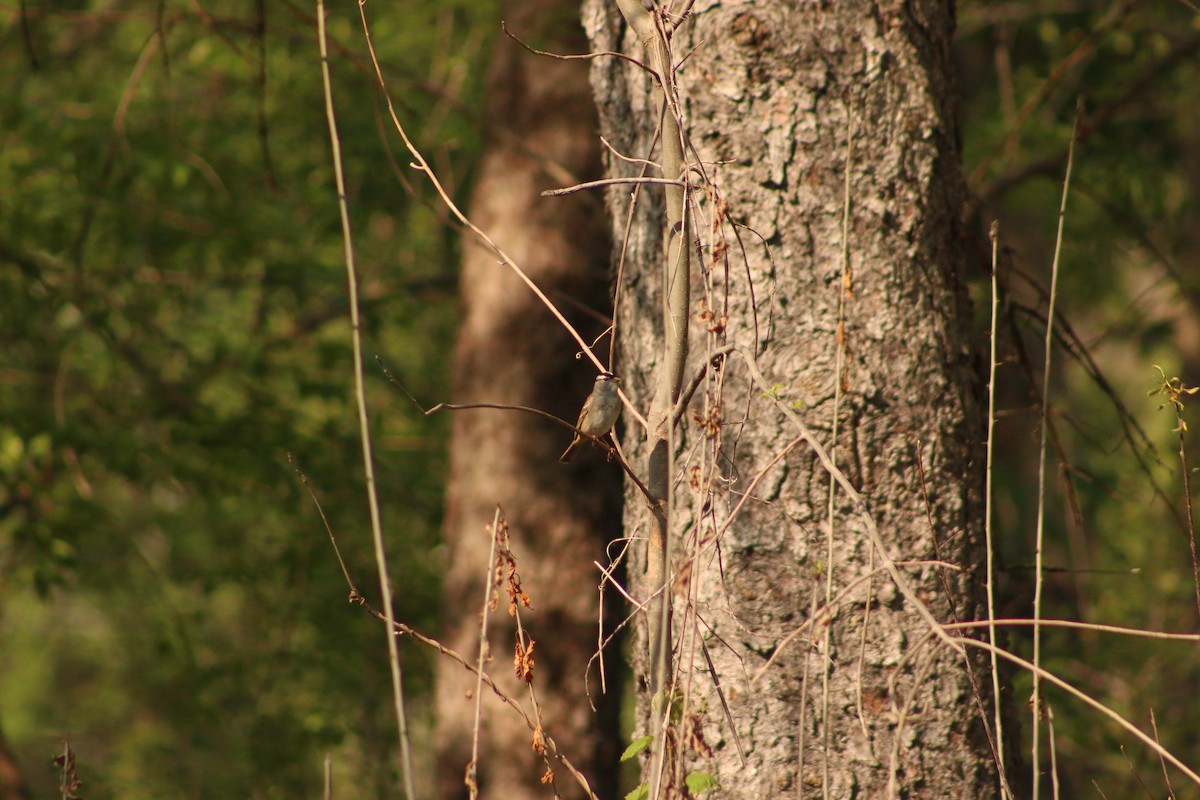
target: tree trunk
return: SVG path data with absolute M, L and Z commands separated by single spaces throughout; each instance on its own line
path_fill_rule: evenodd
M 0 733 L 0 800 L 27 800 L 31 797 L 28 786 L 22 771 L 4 736 Z
M 619 681 L 615 662 L 608 667 L 609 696 L 601 696 L 595 663 L 589 677 L 594 713 L 583 687 L 588 661 L 597 648 L 597 572 L 592 562 L 603 558 L 605 544 L 620 531 L 620 470 L 594 453 L 583 453 L 568 467 L 557 462 L 572 434 L 542 418 L 516 411 L 472 410 L 454 412 L 445 530 L 448 557 L 444 589 L 443 642 L 473 660 L 476 656 L 484 585 L 490 579 L 488 530 L 498 503 L 506 510 L 518 570 L 534 607 L 523 611 L 522 623 L 537 642 L 534 681 L 546 728 L 576 765 L 584 770 L 600 798 L 614 797 Z M 595 114 L 584 63 L 538 57 L 501 35 L 491 67 L 485 104 L 490 138 L 470 204 L 471 218 L 506 250 L 590 339 L 606 328 L 611 294 L 602 203 L 590 197 L 542 198 L 539 192 L 570 181 L 596 178 L 600 168 Z M 470 241 L 464 243 L 461 329 L 455 357 L 455 402 L 512 404 L 541 408 L 573 422 L 596 374 L 573 356 L 578 347 L 522 282 L 491 253 Z M 478 778 L 482 798 L 545 797 L 548 790 L 538 780 L 546 765 L 531 751 L 532 732 L 485 687 Z M 471 755 L 475 678 L 455 662 L 439 659 L 437 698 L 438 798 L 467 797 L 463 776 Z M 577 4 L 514 0 L 503 11 L 509 30 L 538 47 L 577 53 L 587 46 L 579 28 Z M 513 675 L 514 622 L 505 612 L 502 608 L 491 616 L 489 671 L 511 696 L 529 709 L 529 692 Z M 557 788 L 568 798 L 580 796 L 579 786 L 556 766 Z
M 670 531 L 677 723 L 663 774 L 673 787 L 691 770 L 716 777 L 722 798 L 865 797 L 984 798 L 998 794 L 998 778 L 986 729 L 992 717 L 991 682 L 977 651 L 966 658 L 933 633 L 930 621 L 979 620 L 982 575 L 982 418 L 966 324 L 970 306 L 959 278 L 961 181 L 950 55 L 953 7 L 937 2 L 802 4 L 777 0 L 701 2 L 672 37 L 688 156 L 703 165 L 690 173 L 690 216 L 698 248 L 693 255 L 690 351 L 684 384 L 723 346 L 737 346 L 702 381 L 674 435 Z M 642 186 L 628 243 L 624 241 L 631 188 L 623 185 L 609 192 L 612 227 L 625 260 L 617 298 L 617 363 L 634 406 L 647 413 L 663 360 L 663 187 Z M 594 60 L 592 78 L 605 137 L 626 156 L 656 159 L 661 100 L 655 80 L 643 70 L 613 58 Z M 585 0 L 584 20 L 594 51 L 618 50 L 652 63 L 610 0 Z M 832 483 L 830 474 L 789 413 L 810 429 L 865 502 Z M 653 529 L 652 516 L 638 490 L 626 489 L 628 535 Z M 640 718 L 650 732 L 646 625 L 637 644 Z M 625 444 L 635 470 L 646 471 L 646 433 L 631 428 Z M 651 599 L 644 553 L 630 571 L 634 597 Z M 637 176 L 641 165 L 609 157 L 610 175 Z M 886 555 L 899 564 L 890 568 L 872 542 L 868 514 Z

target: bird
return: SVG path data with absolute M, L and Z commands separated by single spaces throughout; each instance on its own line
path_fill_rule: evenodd
M 620 415 L 622 404 L 618 391 L 621 379 L 609 372 L 602 372 L 597 377 L 592 391 L 581 409 L 576 427 L 577 431 L 570 444 L 558 460 L 563 463 L 569 462 L 578 448 L 589 438 L 601 437 L 610 431 Z

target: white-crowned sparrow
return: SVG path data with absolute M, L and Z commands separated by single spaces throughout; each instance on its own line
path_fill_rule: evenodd
M 560 462 L 566 463 L 571 460 L 576 450 L 591 437 L 601 437 L 610 431 L 620 415 L 622 404 L 618 391 L 621 380 L 611 373 L 604 372 L 597 376 L 592 392 L 582 407 L 576 426 L 578 431 L 570 444 L 560 458 Z

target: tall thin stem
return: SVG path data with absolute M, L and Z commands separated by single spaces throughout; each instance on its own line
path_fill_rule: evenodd
M 1043 570 L 1043 556 L 1045 511 L 1046 463 L 1053 328 L 1065 216 L 1076 141 L 1082 112 L 1082 103 L 1077 108 L 1068 155 L 1059 214 L 1046 320 L 1040 425 L 1037 522 L 1035 552 L 1035 582 L 1033 648 L 1032 737 L 1031 751 L 1033 770 L 1032 800 L 1040 800 L 1040 728 L 1041 706 L 1040 690 L 1041 644 L 1041 608 L 1044 577 Z
M 993 479 L 995 411 L 995 384 L 997 361 L 997 335 L 999 302 L 998 279 L 998 253 L 999 225 L 993 221 L 990 232 L 992 244 L 991 309 L 988 392 L 988 411 L 986 445 L 985 512 L 986 583 L 987 589 L 988 634 L 990 643 L 991 673 L 993 693 L 995 737 L 1001 789 L 1004 798 L 1012 798 L 1012 793 L 1007 780 L 1007 770 L 1004 739 L 998 657 L 996 651 L 994 551 L 992 519 L 993 515 Z
M 406 716 L 390 579 L 387 566 L 373 465 L 371 437 L 365 395 L 355 261 L 351 228 L 347 206 L 339 136 L 333 102 L 328 58 L 323 0 L 317 0 L 318 32 L 326 114 L 328 123 L 335 180 L 342 229 L 349 298 L 355 393 L 359 422 L 361 445 L 374 551 L 385 621 L 395 712 L 398 724 L 401 764 L 406 799 L 415 798 L 411 752 Z

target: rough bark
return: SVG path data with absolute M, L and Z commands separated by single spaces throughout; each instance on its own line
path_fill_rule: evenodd
M 523 623 L 537 643 L 535 682 L 546 728 L 603 799 L 615 796 L 618 669 L 608 666 L 609 696 L 601 696 L 595 664 L 591 672 L 592 711 L 583 687 L 587 662 L 597 647 L 597 572 L 591 562 L 603 558 L 605 544 L 620 530 L 620 471 L 590 447 L 568 466 L 557 463 L 571 432 L 536 416 L 510 411 L 457 411 L 453 420 L 447 503 L 444 641 L 462 654 L 476 654 L 484 582 L 488 579 L 489 526 L 497 503 L 505 508 L 524 589 L 532 596 L 533 609 L 523 611 Z M 609 252 L 602 203 L 586 196 L 542 198 L 540 191 L 561 185 L 571 174 L 580 181 L 597 177 L 599 168 L 597 125 L 584 63 L 540 58 L 501 36 L 490 70 L 485 111 L 493 126 L 470 204 L 470 216 L 524 268 L 590 340 L 606 327 L 610 304 Z M 573 422 L 596 374 L 586 363 L 573 357 L 578 348 L 528 289 L 490 253 L 469 242 L 464 244 L 461 330 L 454 358 L 454 400 L 534 406 Z M 531 732 L 485 688 L 478 780 L 483 798 L 546 797 L 549 789 L 537 782 L 546 765 L 531 751 Z M 438 798 L 467 797 L 463 776 L 471 754 L 474 676 L 445 658 L 438 666 L 437 708 Z M 577 4 L 514 0 L 503 9 L 509 29 L 537 46 L 562 52 L 580 52 L 587 46 L 578 25 Z M 514 625 L 502 608 L 492 615 L 490 673 L 531 712 L 528 690 L 513 677 Z M 567 798 L 582 796 L 576 783 L 556 765 L 557 789 Z
M 970 308 L 959 280 L 961 180 L 949 49 L 953 7 L 938 2 L 811 4 L 701 0 L 673 36 L 685 128 L 730 216 L 718 237 L 705 228 L 720 208 L 694 188 L 692 209 L 699 243 L 693 278 L 690 375 L 725 343 L 740 346 L 697 392 L 677 434 L 673 542 L 676 678 L 686 709 L 677 739 L 687 770 L 707 770 L 720 781 L 720 798 L 877 797 L 984 798 L 997 794 L 997 776 L 983 722 L 991 719 L 990 681 L 979 658 L 967 660 L 930 634 L 930 626 L 914 609 L 918 598 L 942 622 L 980 618 L 982 422 L 965 322 Z M 635 405 L 648 408 L 661 361 L 662 190 L 642 190 L 618 290 L 618 370 Z M 652 78 L 624 61 L 596 60 L 592 74 L 604 135 L 625 155 L 651 159 L 659 103 Z M 915 565 L 898 568 L 912 591 L 906 596 L 882 569 L 859 508 L 839 489 L 830 504 L 830 475 L 807 444 L 792 445 L 799 434 L 779 406 L 797 410 L 862 496 L 894 561 L 942 560 L 960 569 Z M 585 0 L 584 22 L 594 49 L 645 57 L 610 1 Z M 630 192 L 626 186 L 608 194 L 614 235 L 624 235 Z M 647 506 L 627 489 L 626 531 L 649 529 Z M 630 435 L 631 464 L 645 470 L 645 436 Z M 652 590 L 638 581 L 644 562 L 631 569 L 635 597 L 646 598 Z M 609 158 L 611 174 L 636 175 L 636 166 Z M 745 358 L 753 359 L 768 385 L 754 385 Z M 730 708 L 728 718 L 713 684 L 716 674 Z M 644 690 L 638 701 L 644 725 L 650 704 Z M 696 417 L 720 425 L 703 432 Z

